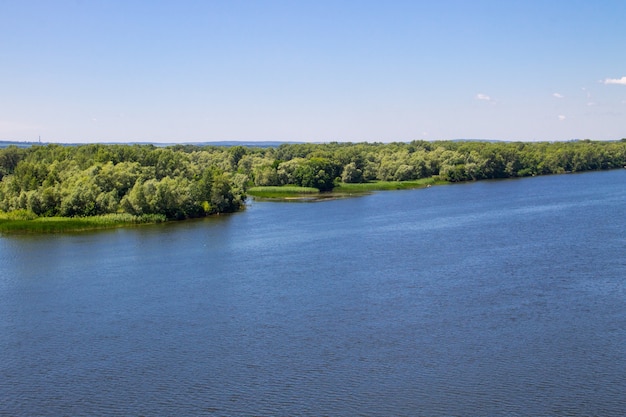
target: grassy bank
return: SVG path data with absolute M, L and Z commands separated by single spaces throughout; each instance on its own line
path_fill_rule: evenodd
M 166 221 L 165 216 L 157 215 L 134 216 L 129 214 L 112 214 L 99 216 L 83 217 L 38 217 L 32 213 L 20 210 L 21 211 L 6 213 L 0 213 L 0 233 L 47 233 L 72 232 L 101 229 L 105 229 L 143 224 L 157 223 Z
M 336 197 L 342 197 L 352 195 L 365 194 L 376 191 L 396 190 L 409 189 L 424 188 L 435 185 L 448 184 L 448 182 L 441 180 L 436 177 L 430 177 L 417 180 L 407 181 L 378 181 L 363 183 L 339 183 L 331 192 L 321 192 L 316 188 L 292 186 L 262 186 L 250 188 L 247 193 L 253 197 L 265 199 L 289 200 L 306 199 L 324 199 Z
M 251 196 L 259 198 L 278 199 L 283 199 L 303 197 L 311 197 L 320 194 L 320 192 L 317 188 L 293 186 L 259 186 L 248 189 L 247 194 Z
M 448 182 L 433 177 L 409 181 L 379 181 L 363 183 L 341 183 L 336 187 L 334 188 L 333 193 L 365 193 L 375 191 L 396 190 L 422 188 L 434 185 L 438 185 L 447 184 Z

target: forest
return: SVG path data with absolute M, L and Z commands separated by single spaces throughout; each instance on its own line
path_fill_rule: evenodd
M 331 191 L 342 184 L 394 181 L 402 182 L 434 177 L 441 181 L 454 182 L 553 174 L 620 168 L 626 166 L 626 138 L 620 141 L 520 142 L 441 141 L 415 141 L 408 143 L 365 143 L 285 144 L 275 147 L 177 145 L 165 147 L 151 145 L 101 144 L 69 145 L 49 144 L 26 147 L 9 146 L 0 150 L 0 212 L 25 211 L 39 217 L 81 217 L 113 214 L 146 215 L 160 215 L 167 219 L 185 219 L 236 211 L 244 207 L 248 188 L 258 186 L 293 186 L 314 188 L 322 192 Z

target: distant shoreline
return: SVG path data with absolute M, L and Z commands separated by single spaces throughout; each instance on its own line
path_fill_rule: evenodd
M 66 146 L 78 146 L 95 144 L 100 145 L 133 145 L 162 147 L 183 146 L 204 146 L 227 147 L 241 146 L 254 148 L 259 147 L 263 148 L 270 147 L 277 147 L 284 144 L 292 144 L 315 143 L 313 142 L 281 141 L 226 141 L 186 142 L 158 142 L 142 141 L 120 142 L 75 142 L 50 142 L 28 141 L 20 141 L 0 140 L 0 148 L 5 148 L 11 146 L 16 146 L 21 148 L 25 148 L 33 146 L 57 145 Z
M 211 141 L 165 142 L 139 141 L 120 142 L 114 141 L 76 142 L 48 142 L 0 140 L 0 149 L 12 146 L 24 148 L 41 145 L 81 146 L 86 145 L 133 145 L 162 147 L 185 146 L 196 146 L 201 147 L 205 146 L 228 147 L 240 146 L 254 148 L 265 148 L 278 147 L 282 145 L 314 144 L 327 144 L 332 143 L 351 144 L 402 143 L 407 144 L 412 142 L 412 140 L 388 142 L 375 142 L 363 141 L 359 142 L 351 141 L 313 141 L 309 142 L 297 141 Z M 485 139 L 458 139 L 440 140 L 427 140 L 424 142 L 463 142 L 494 143 L 561 143 L 587 141 L 591 139 L 574 139 L 553 141 L 549 140 L 543 140 L 535 141 L 527 140 Z M 624 140 L 624 138 L 619 139 L 603 140 L 599 142 L 618 142 Z

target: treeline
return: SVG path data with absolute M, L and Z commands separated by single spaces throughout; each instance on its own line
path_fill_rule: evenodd
M 0 211 L 29 210 L 40 216 L 61 216 L 65 217 L 90 216 L 114 213 L 127 213 L 140 216 L 154 214 L 164 215 L 169 219 L 179 219 L 199 217 L 211 214 L 236 211 L 243 205 L 247 177 L 236 172 L 236 164 L 231 164 L 230 152 L 224 149 L 217 149 L 186 151 L 182 148 L 161 148 L 145 145 L 94 145 L 75 146 L 47 145 L 28 148 L 8 147 L 0 151 Z
M 318 145 L 314 144 L 302 144 L 282 146 L 270 152 L 271 158 L 265 163 L 256 164 L 251 177 L 256 185 L 280 185 L 291 184 L 314 187 L 324 190 L 333 188 L 333 180 L 349 183 L 376 181 L 405 181 L 437 176 L 442 180 L 453 182 L 564 173 L 618 168 L 626 165 L 626 139 L 616 142 L 595 142 L 590 140 L 569 142 L 542 143 L 530 142 L 462 142 L 442 141 L 436 142 L 416 141 L 409 143 L 373 144 L 351 144 L 335 143 Z
M 0 211 L 27 210 L 41 216 L 87 216 L 112 213 L 127 213 L 135 215 L 161 214 L 171 219 L 181 219 L 239 210 L 244 203 L 246 190 L 250 185 L 265 186 L 296 185 L 330 191 L 340 182 L 353 183 L 377 181 L 405 181 L 437 176 L 443 180 L 452 182 L 551 174 L 618 168 L 626 165 L 626 139 L 613 142 L 580 141 L 568 142 L 433 142 L 419 141 L 387 144 L 375 143 L 284 144 L 278 147 L 223 147 L 180 145 L 164 148 L 147 145 L 105 145 L 97 144 L 74 146 L 49 145 L 20 148 L 12 146 L 0 150 Z

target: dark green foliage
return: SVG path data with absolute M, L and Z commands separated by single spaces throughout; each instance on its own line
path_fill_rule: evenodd
M 28 210 L 39 216 L 81 217 L 119 213 L 126 213 L 137 216 L 152 215 L 162 215 L 169 219 L 182 219 L 238 210 L 243 204 L 245 183 L 233 173 L 225 172 L 218 164 L 228 157 L 227 151 L 218 148 L 177 150 L 152 146 L 122 145 L 91 145 L 71 146 L 47 145 L 21 149 L 4 148 L 0 154 L 4 174 L 0 186 L 0 211 Z
M 21 159 L 26 155 L 27 151 L 26 149 L 15 147 L 17 146 L 10 146 L 0 150 L 0 181 L 4 175 L 12 174 L 16 168 Z
M 235 146 L 229 149 L 230 158 L 230 162 L 233 170 L 236 170 L 238 166 L 239 162 L 246 153 L 246 149 L 242 146 Z
M 331 191 L 334 185 L 334 179 L 339 176 L 341 167 L 337 164 L 335 164 L 326 158 L 318 157 L 314 157 L 305 161 L 298 166 L 294 172 L 295 184 L 304 187 L 310 187 L 319 189 L 321 191 Z
M 356 162 L 350 162 L 344 167 L 341 178 L 342 182 L 347 183 L 359 183 L 363 182 L 363 174 L 362 170 L 358 168 Z

